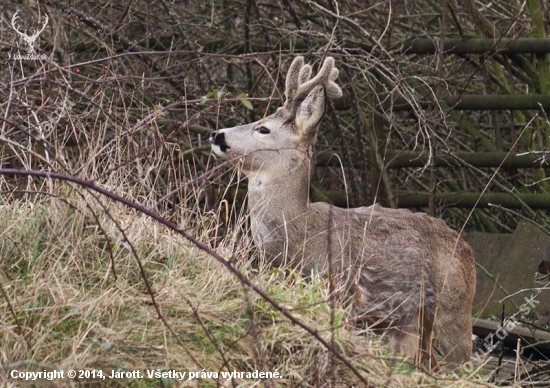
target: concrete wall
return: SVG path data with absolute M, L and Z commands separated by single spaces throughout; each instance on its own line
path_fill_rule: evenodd
M 500 318 L 503 304 L 505 305 L 505 315 L 509 316 L 518 312 L 519 307 L 525 306 L 515 317 L 519 318 L 535 319 L 544 324 L 548 323 L 550 316 L 550 287 L 548 276 L 536 275 L 539 265 L 542 260 L 550 261 L 550 237 L 533 224 L 525 222 L 520 224 L 513 234 L 495 234 L 474 232 L 467 235 L 465 239 L 474 249 L 476 261 L 479 265 L 477 269 L 476 297 L 474 303 L 474 314 L 487 318 L 493 316 Z M 537 294 L 536 289 L 549 288 Z M 527 303 L 525 298 L 534 299 L 534 302 Z M 508 294 L 514 297 L 505 299 Z

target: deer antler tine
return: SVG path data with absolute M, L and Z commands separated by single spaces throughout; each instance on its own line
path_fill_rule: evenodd
M 301 56 L 297 56 L 292 62 L 287 74 L 285 92 L 286 98 L 287 100 L 292 99 L 297 90 L 299 85 L 297 81 L 299 77 L 300 71 L 304 64 L 304 58 Z
M 334 82 L 338 77 L 340 71 L 336 68 L 332 68 L 329 78 L 326 85 L 326 92 L 328 97 L 333 98 L 337 98 L 341 96 L 342 96 L 342 91 L 340 87 Z
M 298 85 L 301 85 L 309 80 L 312 72 L 312 68 L 308 63 L 301 68 L 299 75 Z
M 342 91 L 340 87 L 336 84 L 334 82 L 330 82 L 326 84 L 325 89 L 328 97 L 333 98 L 337 98 L 342 96 Z
M 330 75 L 329 77 L 330 81 L 334 81 L 338 78 L 339 74 L 339 69 L 337 68 L 333 68 L 331 71 Z

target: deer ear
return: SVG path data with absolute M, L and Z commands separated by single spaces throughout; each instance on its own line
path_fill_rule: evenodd
M 295 118 L 295 124 L 297 131 L 304 135 L 317 129 L 324 115 L 325 109 L 326 92 L 324 87 L 320 85 L 312 89 L 306 98 L 300 105 L 297 110 Z

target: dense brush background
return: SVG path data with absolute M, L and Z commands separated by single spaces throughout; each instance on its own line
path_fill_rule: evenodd
M 321 162 L 315 172 L 312 197 L 360 206 L 379 201 L 391 207 L 417 192 L 432 194 L 422 209 L 444 219 L 456 229 L 511 232 L 520 220 L 530 217 L 547 230 L 546 209 L 456 208 L 435 201 L 436 195 L 477 193 L 486 188 L 498 192 L 546 194 L 546 169 L 436 168 L 429 163 L 439 152 L 536 152 L 544 158 L 549 143 L 548 120 L 544 111 L 454 111 L 441 102 L 448 95 L 549 93 L 550 71 L 548 55 L 499 55 L 496 50 L 483 54 L 407 54 L 410 38 L 448 39 L 469 36 L 491 38 L 548 37 L 548 7 L 537 0 L 496 0 L 486 4 L 472 0 L 321 2 L 285 0 L 262 2 L 254 0 L 170 1 L 10 1 L 2 3 L 0 31 L 0 168 L 54 172 L 86 180 L 159 214 L 212 248 L 339 351 L 375 386 L 468 386 L 491 379 L 482 367 L 457 376 L 429 376 L 394 358 L 379 339 L 347 323 L 348 311 L 331 303 L 326 282 L 318 278 L 303 279 L 297 274 L 269 269 L 255 251 L 247 230 L 244 181 L 235 170 L 222 166 L 209 155 L 208 134 L 215 129 L 257 120 L 283 104 L 285 71 L 296 53 L 317 65 L 329 54 L 337 59 L 344 96 L 330 105 L 319 135 L 318 151 L 339 151 L 341 159 Z M 281 380 L 204 380 L 183 383 L 192 386 L 324 386 L 353 386 L 361 383 L 355 373 L 315 339 L 229 273 L 222 264 L 180 234 L 127 205 L 112 200 L 77 183 L 46 177 L 0 174 L 0 362 L 4 371 L 69 369 L 215 371 L 280 371 Z M 28 48 L 11 26 L 17 10 L 19 30 L 31 32 L 45 13 L 50 21 L 33 46 L 48 60 L 14 60 Z M 426 160 L 418 166 L 387 170 L 391 150 L 415 151 Z M 102 382 L 92 379 L 83 382 L 55 381 L 53 385 L 127 386 L 129 380 Z M 167 380 L 134 380 L 135 386 L 181 385 Z M 0 374 L 7 386 L 19 384 Z M 407 109 L 392 109 L 405 102 Z

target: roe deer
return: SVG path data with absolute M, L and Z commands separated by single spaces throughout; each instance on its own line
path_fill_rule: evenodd
M 310 80 L 312 69 L 299 55 L 291 64 L 286 81 L 286 102 L 275 113 L 254 123 L 215 131 L 210 136 L 214 153 L 222 158 L 237 160 L 235 164 L 248 177 L 248 197 L 252 233 L 255 244 L 278 266 L 291 266 L 307 276 L 315 269 L 328 277 L 330 259 L 335 280 L 353 300 L 352 313 L 357 322 L 367 322 L 370 327 L 387 331 L 390 344 L 396 351 L 431 368 L 438 367 L 433 352 L 434 347 L 442 353 L 445 361 L 454 366 L 469 359 L 471 355 L 471 312 L 475 288 L 475 266 L 471 248 L 442 221 L 426 214 L 381 207 L 377 205 L 352 209 L 342 209 L 322 202 L 309 203 L 310 175 L 315 162 L 314 147 L 319 126 L 324 114 L 326 97 L 339 97 L 342 93 L 336 82 L 338 72 L 331 57 L 326 58 L 317 75 Z

